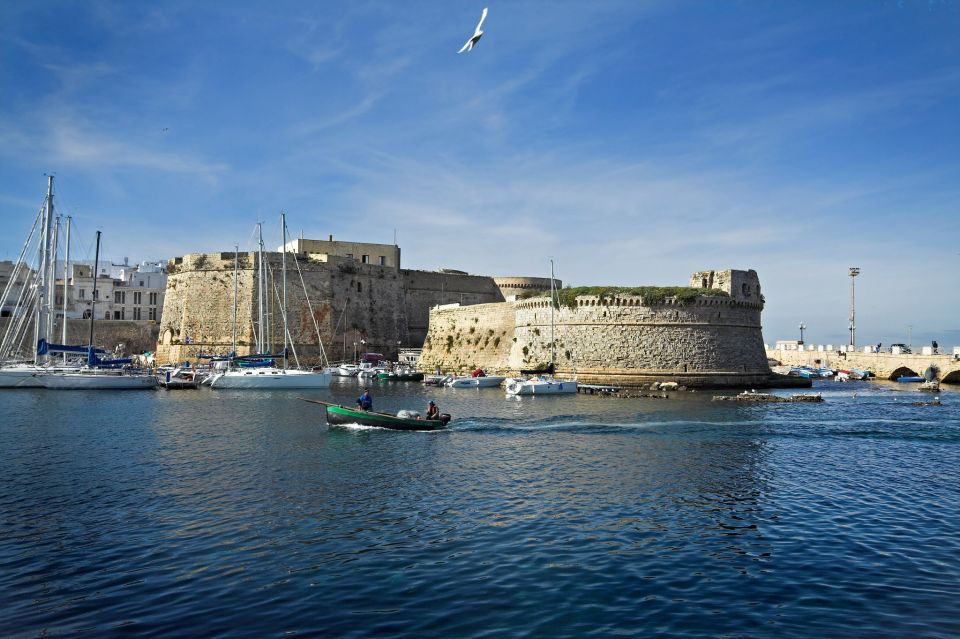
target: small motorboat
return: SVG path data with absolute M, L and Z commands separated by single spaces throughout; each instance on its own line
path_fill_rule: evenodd
M 400 370 L 398 371 L 377 373 L 377 379 L 381 381 L 423 381 L 425 374 L 409 370 Z
M 191 368 L 177 368 L 171 371 L 167 370 L 164 376 L 158 376 L 160 386 L 169 390 L 182 389 L 197 389 L 205 376 Z
M 927 381 L 924 377 L 920 376 L 902 376 L 897 378 L 896 382 L 913 383 L 919 383 Z
M 439 420 L 430 420 L 411 415 L 419 415 L 412 411 L 400 411 L 400 415 L 394 415 L 355 408 L 350 408 L 321 401 L 301 398 L 311 403 L 326 405 L 326 419 L 329 425 L 359 425 L 377 427 L 397 430 L 424 431 L 438 430 L 446 427 L 451 419 L 451 415 L 444 413 Z
M 500 376 L 485 376 L 474 377 L 463 377 L 453 378 L 445 384 L 452 388 L 480 388 L 499 387 L 507 378 Z

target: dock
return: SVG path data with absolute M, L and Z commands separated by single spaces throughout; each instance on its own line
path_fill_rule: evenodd
M 577 393 L 592 394 L 615 394 L 621 392 L 621 387 L 612 385 L 578 384 Z

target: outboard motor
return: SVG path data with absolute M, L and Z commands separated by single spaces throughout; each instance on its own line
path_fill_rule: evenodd
M 440 416 L 440 420 L 443 425 L 446 426 L 449 422 L 451 419 L 451 415 L 447 413 L 442 413 Z

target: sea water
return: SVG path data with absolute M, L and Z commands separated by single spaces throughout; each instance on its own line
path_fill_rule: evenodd
M 885 382 L 816 382 L 825 403 L 761 404 L 710 401 L 712 392 L 671 394 L 669 399 L 574 396 L 508 398 L 498 389 L 434 389 L 411 383 L 370 383 L 377 410 L 424 409 L 431 398 L 454 417 L 450 429 L 436 433 L 326 426 L 322 407 L 299 400 L 300 396 L 352 405 L 362 389 L 354 379 L 336 379 L 330 391 L 72 391 L 12 390 L 0 393 L 0 636 L 405 637 L 957 637 L 960 625 L 960 391 L 944 389 L 941 406 L 914 406 L 933 397 Z

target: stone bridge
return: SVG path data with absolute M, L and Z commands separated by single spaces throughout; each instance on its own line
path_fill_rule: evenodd
M 784 365 L 798 366 L 802 365 L 840 369 L 849 369 L 854 368 L 873 371 L 880 379 L 895 380 L 902 376 L 922 376 L 925 369 L 932 365 L 939 369 L 938 378 L 942 383 L 960 384 L 960 356 L 948 354 L 932 355 L 852 352 L 848 353 L 811 351 L 767 350 L 767 357 L 780 361 Z

